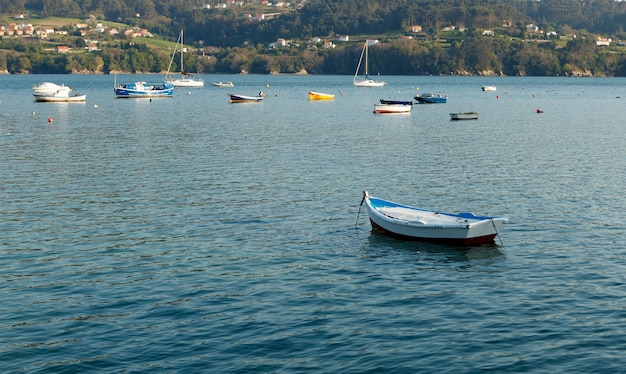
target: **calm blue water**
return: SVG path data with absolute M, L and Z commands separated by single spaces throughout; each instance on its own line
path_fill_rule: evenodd
M 208 87 L 178 91 L 172 99 L 114 100 L 112 76 L 1 76 L 0 105 L 0 371 L 5 372 L 54 373 L 63 372 L 213 372 L 217 373 L 366 372 L 618 372 L 626 366 L 626 249 L 624 235 L 626 140 L 624 125 L 625 79 L 432 77 L 385 77 L 389 86 L 376 89 L 352 88 L 350 76 L 205 76 Z M 365 211 L 358 209 L 363 189 L 379 197 L 441 211 L 468 211 L 511 218 L 496 245 L 468 248 L 400 241 L 371 233 Z M 449 93 L 447 105 L 415 106 L 410 115 L 373 115 L 372 108 L 377 99 L 405 99 L 430 90 Z M 33 103 L 30 86 L 45 81 L 69 84 L 88 97 L 86 104 Z M 267 93 L 269 97 L 261 104 L 228 104 L 227 90 L 243 94 Z M 478 110 L 479 121 L 450 122 L 448 112 Z M 307 90 L 338 94 L 333 102 L 308 102 Z M 118 76 L 117 80 L 159 80 L 160 76 Z M 233 80 L 232 89 L 213 88 L 209 82 Z M 498 92 L 481 92 L 482 84 L 498 85 Z

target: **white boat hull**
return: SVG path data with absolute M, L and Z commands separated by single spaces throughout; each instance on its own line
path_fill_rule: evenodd
M 200 88 L 199 87 L 204 87 L 204 81 L 199 79 L 175 79 L 169 82 L 170 83 L 175 87 Z
M 374 104 L 374 113 L 379 114 L 391 114 L 406 113 L 410 113 L 411 109 L 412 109 L 412 105 L 397 104 Z
M 473 120 L 478 119 L 478 113 L 474 112 L 466 112 L 464 113 L 450 113 L 451 120 Z
M 356 81 L 355 79 L 354 84 L 354 85 L 358 87 L 381 87 L 386 85 L 387 83 L 386 82 L 371 80 L 373 79 L 365 79 L 367 80 Z
M 234 84 L 231 82 L 212 82 L 212 85 L 216 87 L 223 87 L 221 88 L 228 87 L 234 87 Z
M 468 245 L 474 245 L 492 242 L 509 219 L 501 217 L 483 217 L 465 213 L 453 214 L 424 210 L 372 197 L 364 191 L 364 196 L 372 228 L 387 234 L 403 238 L 456 243 Z
M 73 96 L 63 95 L 34 95 L 36 103 L 37 102 L 86 102 L 86 94 L 77 94 Z

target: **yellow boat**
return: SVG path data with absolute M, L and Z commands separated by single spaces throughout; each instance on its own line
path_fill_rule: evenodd
M 335 96 L 334 94 L 329 94 L 316 92 L 310 91 L 308 93 L 310 101 L 311 100 L 334 100 Z

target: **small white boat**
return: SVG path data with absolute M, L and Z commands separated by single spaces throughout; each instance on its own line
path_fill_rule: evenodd
M 35 102 L 86 102 L 86 94 L 79 94 L 69 95 L 69 93 L 64 91 L 60 91 L 52 94 L 35 94 L 34 96 Z
M 228 81 L 229 82 L 212 82 L 212 85 L 216 87 L 234 87 L 234 84 L 232 82 Z
M 51 82 L 44 82 L 38 85 L 35 85 L 32 87 L 34 95 L 46 95 L 55 94 L 58 92 L 66 92 L 69 94 L 72 90 L 72 88 L 63 84 L 59 85 Z
M 496 86 L 489 85 L 485 85 L 483 86 L 482 87 L 482 91 L 495 91 L 497 90 Z
M 378 114 L 393 114 L 406 113 L 410 113 L 411 109 L 412 109 L 412 105 L 402 104 L 375 104 L 373 113 Z
M 474 120 L 478 119 L 478 113 L 476 112 L 460 112 L 458 113 L 450 113 L 451 120 Z
M 453 214 L 427 210 L 409 206 L 370 196 L 367 191 L 364 191 L 362 203 L 366 203 L 369 217 L 373 229 L 389 235 L 407 239 L 412 239 L 470 245 L 475 245 L 493 242 L 505 223 L 508 223 L 508 218 L 485 216 L 477 216 L 471 213 L 463 213 Z
M 230 101 L 232 103 L 242 103 L 259 102 L 263 100 L 266 96 L 263 92 L 260 92 L 258 96 L 250 96 L 237 94 L 233 94 L 229 93 Z

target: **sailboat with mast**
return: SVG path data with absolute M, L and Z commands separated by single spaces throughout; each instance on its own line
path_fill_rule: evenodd
M 378 81 L 373 79 L 369 77 L 369 66 L 368 56 L 369 46 L 371 42 L 370 40 L 366 40 L 360 57 L 354 77 L 353 82 L 355 86 L 360 87 L 378 87 L 385 86 L 387 83 L 383 81 Z M 364 74 L 364 78 L 357 81 L 358 75 L 365 55 Z
M 183 30 L 181 30 L 180 34 L 176 43 L 175 49 L 170 62 L 167 73 L 165 78 L 166 82 L 171 83 L 175 87 L 204 87 L 204 79 L 197 79 L 194 75 L 184 71 L 184 55 L 185 49 L 183 42 Z M 180 77 L 174 78 L 172 74 L 171 69 L 175 56 L 180 47 Z

